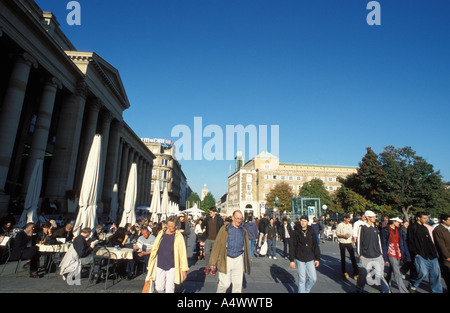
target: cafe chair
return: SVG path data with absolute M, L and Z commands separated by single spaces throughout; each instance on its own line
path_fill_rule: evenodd
M 90 272 L 89 279 L 91 281 L 95 279 L 96 280 L 103 278 L 105 279 L 105 290 L 107 289 L 107 285 L 109 277 L 112 276 L 114 277 L 113 282 L 113 286 L 116 279 L 117 280 L 119 276 L 118 273 L 117 264 L 116 260 L 112 259 L 111 252 L 105 247 L 100 247 L 94 254 L 93 260 L 93 265 Z M 99 275 L 95 278 L 94 275 Z

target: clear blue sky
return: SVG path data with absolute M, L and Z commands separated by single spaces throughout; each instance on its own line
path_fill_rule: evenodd
M 68 0 L 36 0 L 43 10 L 54 12 L 64 32 L 78 50 L 94 51 L 119 70 L 131 105 L 124 113 L 124 119 L 140 137 L 176 139 L 170 137 L 174 125 L 185 124 L 193 128 L 194 116 L 202 116 L 204 125 L 215 124 L 225 129 L 225 125 L 280 125 L 280 161 L 285 162 L 357 166 L 369 146 L 378 154 L 388 145 L 411 147 L 440 171 L 446 181 L 450 180 L 450 142 L 449 138 L 450 100 L 450 1 L 380 0 L 382 26 L 369 26 L 366 22 L 368 0 L 141 0 L 121 1 L 81 0 L 81 26 L 69 26 L 66 22 Z M 193 190 L 199 193 L 204 183 L 217 199 L 226 192 L 230 161 L 180 161 Z

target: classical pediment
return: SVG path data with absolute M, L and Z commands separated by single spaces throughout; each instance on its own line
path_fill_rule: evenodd
M 124 109 L 129 108 L 130 104 L 126 93 L 118 70 L 94 52 L 69 51 L 65 51 L 66 53 L 84 74 L 87 75 L 88 73 L 88 69 L 96 72 L 101 78 L 104 85 L 108 87 L 111 92 L 117 97 Z

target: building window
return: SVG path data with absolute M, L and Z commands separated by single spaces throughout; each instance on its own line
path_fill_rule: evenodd
M 277 178 L 277 176 L 275 174 L 273 177 L 273 180 L 276 180 Z
M 166 159 L 162 159 L 161 161 L 161 165 L 164 166 L 168 166 L 168 160 Z
M 247 174 L 246 178 L 247 182 L 251 182 L 250 183 L 252 182 L 252 176 L 253 175 Z
M 281 176 L 281 180 L 285 180 L 285 176 Z
M 264 187 L 265 189 L 269 189 L 269 184 L 265 184 Z
M 288 179 L 291 181 L 294 179 L 293 176 L 289 176 Z
M 301 181 L 302 179 L 302 177 L 301 176 L 297 176 L 297 181 Z
M 334 178 L 333 177 L 329 177 L 328 180 L 328 182 L 333 182 L 334 180 Z
M 247 184 L 247 191 L 251 191 L 252 189 L 252 185 L 251 184 Z
M 264 169 L 270 169 L 270 164 L 264 164 Z

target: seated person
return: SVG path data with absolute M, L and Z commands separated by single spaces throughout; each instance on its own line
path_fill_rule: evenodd
M 108 242 L 108 246 L 109 246 L 116 247 L 114 246 L 124 247 L 126 242 L 128 238 L 125 228 L 121 227 L 119 227 L 115 233 L 109 238 Z
M 96 240 L 100 240 L 100 234 L 104 233 L 103 232 L 103 225 L 101 224 L 99 224 L 95 230 L 92 235 L 92 238 Z
M 40 278 L 37 272 L 39 265 L 39 248 L 32 245 L 32 238 L 35 227 L 35 223 L 27 223 L 22 231 L 19 232 L 15 237 L 14 242 L 13 249 L 11 253 L 10 261 L 25 260 L 30 260 L 30 278 Z
M 38 243 L 47 245 L 56 244 L 56 239 L 52 238 L 52 233 L 51 235 L 50 228 L 51 226 L 49 222 L 44 222 L 41 226 L 42 228 L 40 232 L 38 234 Z
M 73 237 L 73 225 L 69 223 L 70 224 L 66 224 L 66 226 L 58 229 L 52 233 L 52 238 L 54 239 L 61 238 L 65 238 L 66 240 L 66 242 L 68 242 L 72 241 Z
M 91 228 L 85 228 L 81 229 L 80 233 L 73 241 L 73 247 L 81 261 L 81 265 L 85 265 L 90 264 L 93 262 L 93 257 L 92 252 L 95 246 L 95 242 L 94 242 L 89 238 L 91 233 Z
M 138 239 L 136 244 L 133 249 L 133 260 L 128 262 L 127 261 L 127 266 L 126 270 L 128 279 L 131 279 L 134 273 L 135 261 L 141 261 L 148 265 L 149 258 L 157 235 L 151 233 L 147 227 L 143 227 L 141 230 L 141 235 Z M 155 229 L 156 232 L 156 226 Z
M 12 226 L 12 222 L 8 221 L 6 221 L 2 227 L 0 234 L 1 235 L 5 236 L 9 236 L 9 232 L 11 231 L 13 227 Z

